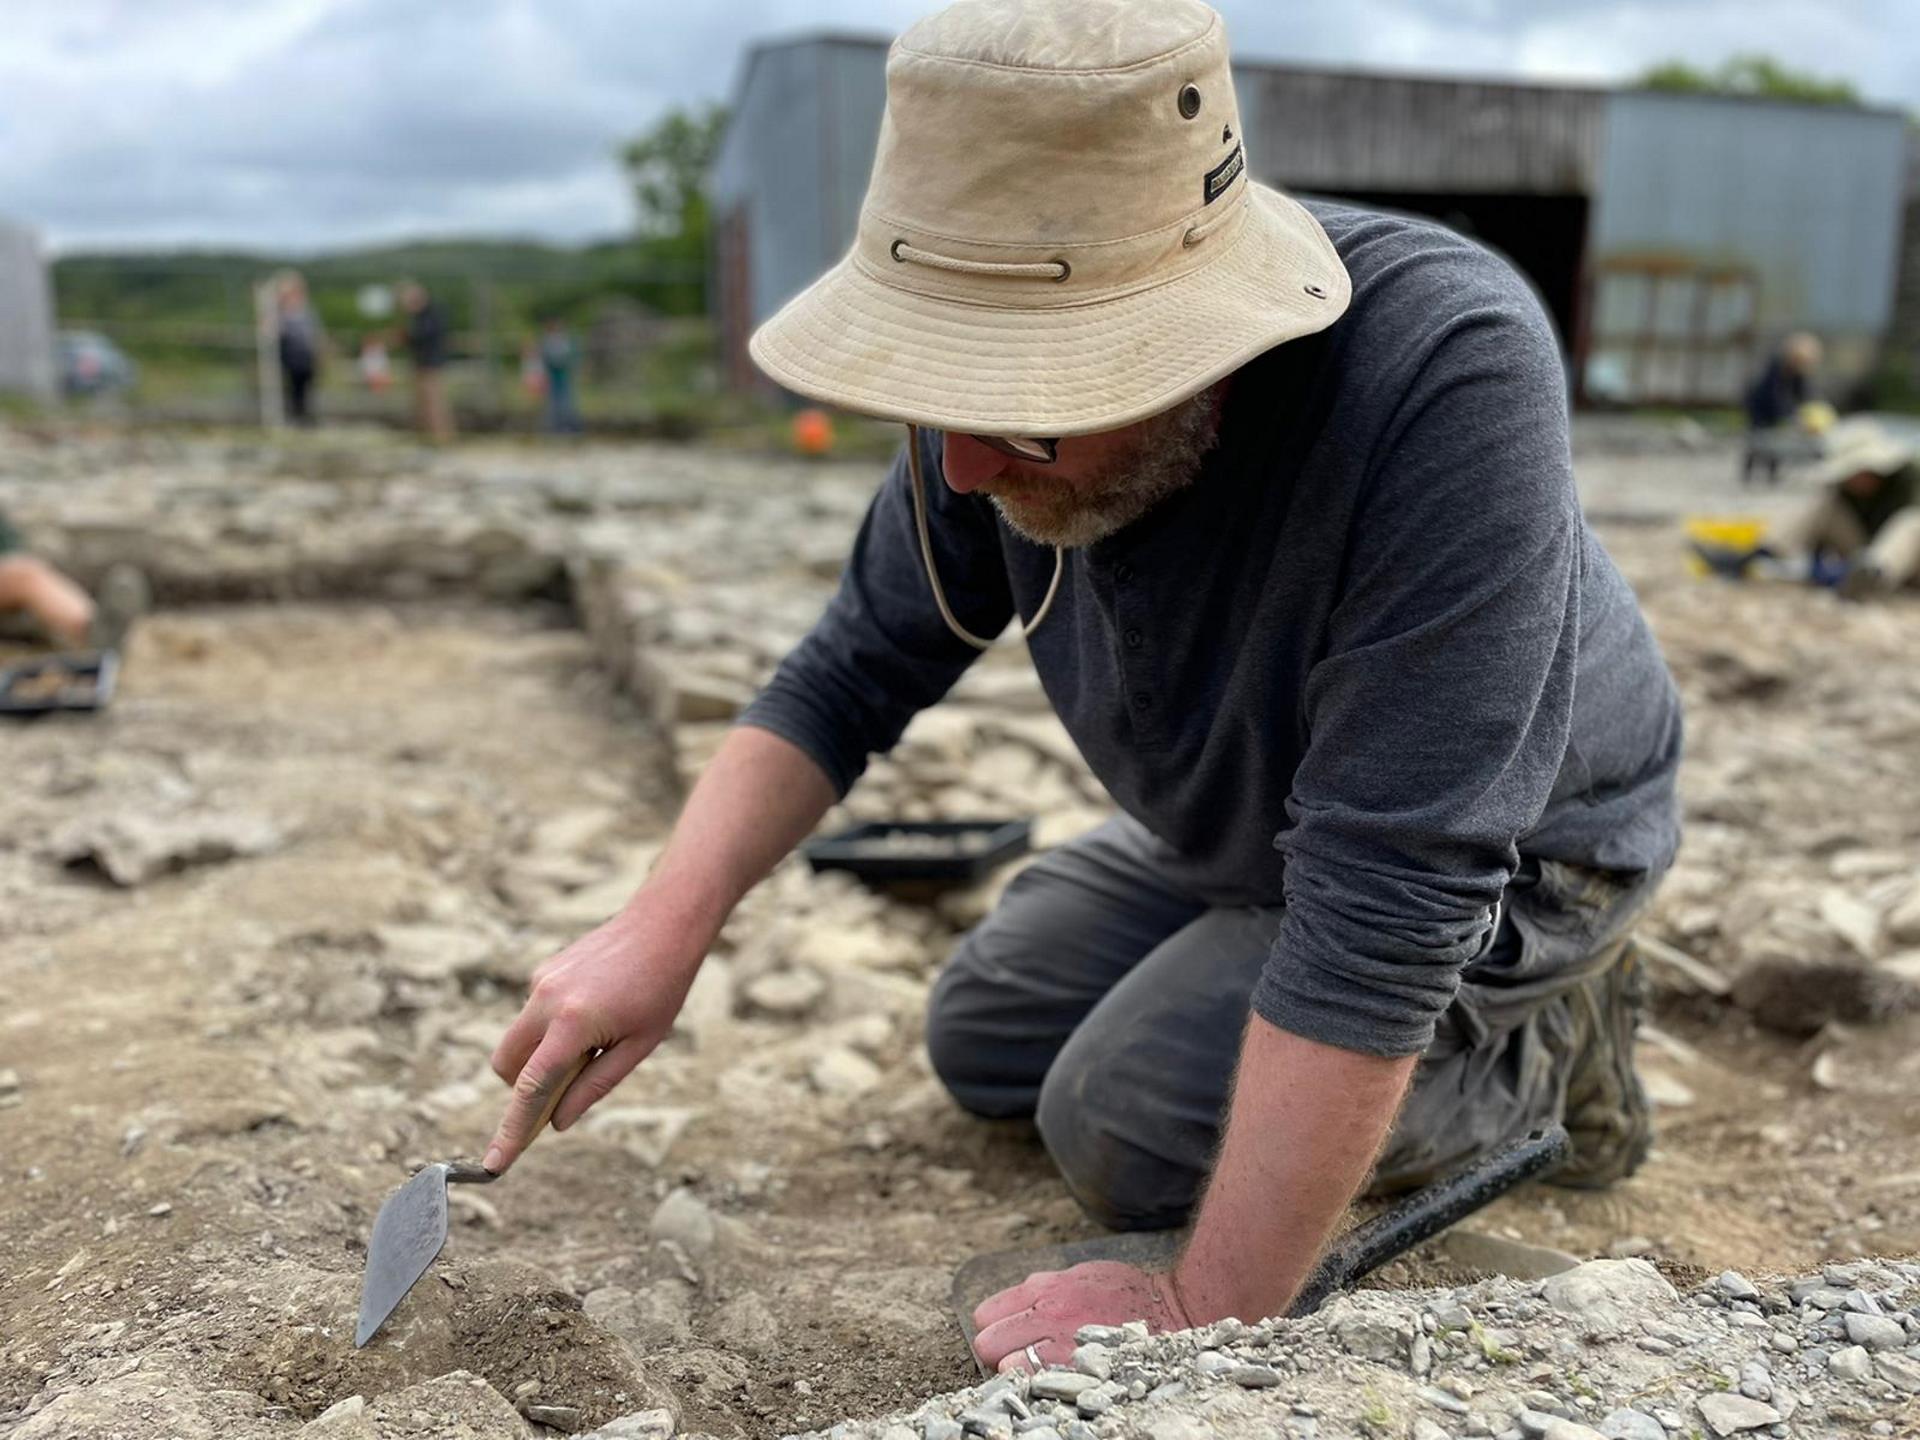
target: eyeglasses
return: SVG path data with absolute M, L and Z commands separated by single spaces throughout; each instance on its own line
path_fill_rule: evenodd
M 1034 464 L 1050 464 L 1056 462 L 1059 440 L 1054 438 L 1032 438 L 1005 436 L 971 435 L 971 439 L 999 453 Z

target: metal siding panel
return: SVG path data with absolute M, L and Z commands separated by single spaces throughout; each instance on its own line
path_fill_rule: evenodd
M 1904 169 L 1904 126 L 1897 115 L 1625 91 L 1610 100 L 1607 150 L 1593 226 L 1595 260 L 1652 253 L 1752 268 L 1761 282 L 1759 325 L 1766 330 L 1802 325 L 1835 334 L 1879 335 L 1890 319 Z
M 56 381 L 53 345 L 54 322 L 50 275 L 35 232 L 22 227 L 0 223 L 0 391 L 23 392 L 43 399 L 53 397 Z

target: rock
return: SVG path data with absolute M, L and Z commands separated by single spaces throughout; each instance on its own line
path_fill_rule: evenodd
M 744 998 L 755 1009 L 769 1015 L 782 1018 L 800 1018 L 812 1010 L 827 993 L 826 982 L 817 974 L 809 970 L 787 970 L 761 975 L 744 987 Z
M 716 1222 L 711 1210 L 691 1191 L 683 1187 L 671 1192 L 658 1206 L 649 1223 L 649 1233 L 656 1242 L 669 1241 L 679 1246 L 690 1259 L 700 1260 L 712 1251 L 716 1236 Z
M 1410 1440 L 1453 1440 L 1452 1434 L 1428 1419 L 1415 1418 L 1411 1429 Z
M 1714 1283 L 1720 1293 L 1731 1299 L 1752 1301 L 1759 1299 L 1759 1292 L 1745 1276 L 1736 1271 L 1730 1270 L 1722 1273 Z
M 1920 880 L 1918 878 L 1904 899 L 1896 903 L 1886 916 L 1884 924 L 1885 933 L 1889 939 L 1901 944 L 1920 945 Z
M 1363 1313 L 1347 1313 L 1334 1320 L 1331 1327 L 1334 1337 L 1348 1352 L 1360 1358 L 1382 1362 L 1399 1362 L 1404 1352 L 1404 1344 L 1397 1328 L 1385 1320 Z
M 1822 893 L 1819 903 L 1819 913 L 1822 921 L 1848 944 L 1863 959 L 1872 961 L 1878 949 L 1881 929 L 1881 917 L 1875 908 L 1862 902 L 1841 888 L 1829 888 Z
M 1772 1405 L 1735 1394 L 1715 1392 L 1699 1397 L 1695 1404 L 1715 1436 L 1724 1437 L 1745 1431 L 1767 1427 L 1780 1423 L 1782 1417 Z
M 579 1440 L 670 1440 L 676 1430 L 676 1423 L 671 1412 L 663 1407 L 636 1412 L 618 1418 L 579 1438 Z
M 431 1417 L 431 1433 L 439 1440 L 525 1440 L 528 1431 L 512 1405 L 482 1378 L 465 1371 L 454 1371 L 431 1380 L 387 1393 L 368 1403 L 355 1396 L 333 1407 L 296 1433 L 305 1440 L 381 1440 L 420 1433 L 420 1417 Z M 569 1410 L 575 1418 L 582 1412 Z
M 133 887 L 170 872 L 268 853 L 283 844 L 282 831 L 262 817 L 242 814 L 202 813 L 159 817 L 131 811 L 81 819 L 64 827 L 51 842 L 54 856 L 68 866 L 91 864 L 118 886 Z
M 584 1412 L 576 1407 L 557 1405 L 530 1404 L 525 1406 L 521 1412 L 529 1421 L 552 1428 L 573 1432 L 584 1419 Z
M 586 1114 L 582 1125 L 587 1133 L 605 1137 L 647 1166 L 657 1168 L 664 1163 L 673 1146 L 700 1112 L 688 1107 L 637 1105 L 608 1105 L 603 1103 Z
M 963 1427 L 955 1420 L 945 1416 L 935 1416 L 928 1419 L 923 1426 L 922 1433 L 923 1440 L 961 1440 L 964 1433 Z
M 1678 1298 L 1672 1286 L 1644 1259 L 1590 1261 L 1545 1280 L 1543 1297 L 1555 1309 L 1579 1322 L 1584 1333 L 1590 1336 L 1614 1334 L 1636 1326 L 1643 1313 L 1675 1304 Z
M 1145 1430 L 1146 1440 L 1212 1440 L 1215 1432 L 1211 1426 L 1194 1416 L 1174 1415 L 1157 1420 L 1148 1425 Z
M 421 923 L 383 926 L 377 931 L 382 950 L 380 968 L 413 980 L 425 982 L 449 981 L 484 972 L 494 961 L 500 946 L 494 936 L 484 931 L 441 924 Z
M 1870 1352 L 1902 1349 L 1908 1342 L 1905 1332 L 1896 1321 L 1879 1315 L 1848 1312 L 1843 1319 L 1848 1339 Z
M 817 1090 L 824 1095 L 836 1098 L 857 1098 L 877 1090 L 885 1080 L 883 1074 L 873 1062 L 850 1048 L 838 1045 L 819 1056 L 809 1069 L 809 1077 Z
M 1598 1425 L 1599 1433 L 1608 1440 L 1666 1440 L 1666 1432 L 1663 1426 L 1649 1415 L 1634 1409 L 1618 1409 L 1607 1414 Z
M 1047 1369 L 1034 1376 L 1029 1385 L 1029 1394 L 1034 1398 L 1073 1402 L 1082 1394 L 1103 1383 L 1103 1378 L 1090 1374 L 1051 1369 Z
M 1560 1250 L 1511 1240 L 1474 1230 L 1454 1227 L 1436 1242 L 1436 1248 L 1453 1263 L 1491 1275 L 1504 1275 L 1523 1280 L 1538 1280 L 1572 1270 L 1581 1263 L 1577 1257 Z
M 1111 1379 L 1112 1367 L 1107 1346 L 1096 1342 L 1079 1345 L 1073 1352 L 1070 1362 L 1075 1370 L 1098 1380 Z
M 1909 1394 L 1920 1393 L 1920 1361 L 1901 1354 L 1882 1353 L 1874 1357 L 1874 1365 L 1880 1376 L 1900 1390 Z
M 1871 1359 L 1866 1349 L 1857 1344 L 1834 1352 L 1828 1357 L 1827 1366 L 1831 1372 L 1845 1379 L 1858 1381 L 1867 1379 L 1871 1371 Z
M 583 1312 L 644 1354 L 684 1345 L 690 1336 L 692 1287 L 680 1278 L 661 1279 L 636 1291 L 620 1286 L 604 1286 L 588 1292 L 582 1303 Z
M 1522 1409 L 1517 1418 L 1521 1432 L 1535 1440 L 1606 1440 L 1601 1433 L 1584 1424 L 1541 1412 Z
M 1697 1098 L 1693 1090 L 1683 1082 L 1662 1070 L 1645 1068 L 1640 1071 L 1644 1091 L 1649 1099 L 1656 1107 L 1664 1109 L 1677 1109 L 1692 1106 Z
M 15 1094 L 21 1089 L 22 1082 L 18 1072 L 12 1068 L 0 1069 L 0 1096 L 7 1096 Z

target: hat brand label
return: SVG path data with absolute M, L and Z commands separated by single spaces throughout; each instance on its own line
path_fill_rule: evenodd
M 1236 144 L 1233 150 L 1223 162 L 1204 176 L 1204 204 L 1210 204 L 1223 194 L 1242 170 L 1244 162 L 1242 146 Z

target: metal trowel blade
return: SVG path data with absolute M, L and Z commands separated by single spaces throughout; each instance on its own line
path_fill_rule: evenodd
M 383 1203 L 374 1222 L 364 1278 L 355 1339 L 356 1348 L 364 1347 L 438 1255 L 448 1235 L 447 1177 L 451 1166 L 438 1162 L 422 1169 Z

